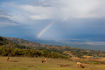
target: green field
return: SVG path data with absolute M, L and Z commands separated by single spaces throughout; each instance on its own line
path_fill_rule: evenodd
M 103 64 L 84 64 L 85 68 L 81 68 L 77 67 L 76 62 L 66 60 L 62 59 L 57 59 L 47 58 L 47 63 L 41 63 L 41 60 L 44 58 L 38 58 L 24 57 L 11 57 L 8 63 L 7 60 L 6 62 L 7 57 L 0 57 L 0 70 L 105 70 L 105 65 Z

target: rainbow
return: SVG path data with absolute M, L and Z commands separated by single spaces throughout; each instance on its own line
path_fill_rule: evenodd
M 53 22 L 52 22 L 46 26 L 43 30 L 41 30 L 37 36 L 37 38 L 39 38 L 50 28 L 53 24 Z

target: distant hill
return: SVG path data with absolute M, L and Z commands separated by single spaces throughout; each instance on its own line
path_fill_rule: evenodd
M 44 44 L 53 45 L 66 46 L 71 47 L 72 46 L 74 48 L 85 49 L 96 50 L 100 50 L 105 51 L 105 41 L 92 41 L 78 40 L 64 40 L 66 41 L 61 40 L 57 41 L 51 40 L 37 40 L 33 41 L 36 42 Z
M 53 45 L 58 46 L 65 46 L 74 48 L 83 49 L 97 50 L 100 50 L 105 51 L 105 46 L 104 42 L 90 42 L 86 41 L 88 42 L 84 41 L 76 40 L 62 41 L 46 40 L 36 40 L 31 42 L 26 40 L 14 38 L 6 38 L 14 42 L 19 44 L 33 47 L 37 47 L 39 45 L 45 46 L 47 45 L 51 45 L 55 46 Z
M 22 55 L 27 56 L 25 55 L 30 56 L 30 55 L 33 56 L 37 56 L 35 55 L 39 56 L 52 57 L 56 58 L 55 57 L 57 58 L 58 57 L 64 57 L 62 58 L 67 57 L 75 57 L 73 56 L 77 57 L 81 57 L 85 55 L 90 56 L 96 56 L 103 57 L 105 56 L 105 52 L 101 51 L 89 50 L 80 49 L 64 46 L 49 45 L 47 44 L 48 45 L 37 43 L 31 42 L 26 40 L 13 38 L 1 37 L 0 38 L 0 50 L 2 51 L 1 54 L 1 55 L 8 55 L 9 53 L 7 52 L 6 51 L 7 50 L 9 49 L 10 53 L 12 56 L 17 56 L 19 55 L 24 56 Z M 5 54 L 4 54 L 4 50 L 5 52 Z

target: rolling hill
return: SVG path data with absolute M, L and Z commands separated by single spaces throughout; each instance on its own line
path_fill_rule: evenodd
M 14 56 L 19 56 L 17 55 L 21 56 L 19 55 L 23 56 L 24 54 L 24 56 L 28 55 L 27 56 L 31 55 L 32 53 L 32 56 L 34 56 L 38 55 L 36 56 L 53 57 L 54 55 L 54 59 L 56 57 L 75 57 L 73 56 L 78 57 L 82 57 L 86 55 L 89 56 L 94 56 L 103 57 L 105 56 L 105 52 L 103 51 L 99 51 L 91 50 L 81 49 L 75 48 L 64 46 L 49 45 L 48 45 L 37 43 L 31 42 L 26 40 L 13 38 L 1 37 L 0 38 L 0 48 L 1 48 L 0 50 L 5 49 L 4 51 L 3 51 L 1 51 L 1 56 L 3 53 L 5 55 L 2 55 L 5 56 L 6 56 L 10 53 L 6 52 L 5 54 L 4 53 L 4 52 L 5 51 L 9 49 L 11 55 Z M 30 54 L 27 55 L 27 54 L 27 53 L 31 53 Z M 58 56 L 55 56 L 56 55 Z

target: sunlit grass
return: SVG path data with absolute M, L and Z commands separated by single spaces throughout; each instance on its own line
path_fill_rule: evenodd
M 44 58 L 36 58 L 22 57 L 11 57 L 9 62 L 6 61 L 6 58 L 8 57 L 0 57 L 0 70 L 105 70 L 105 65 L 100 65 L 98 64 L 94 65 L 96 64 L 91 64 L 85 65 L 85 68 L 83 68 L 85 69 L 79 68 L 76 66 L 76 62 L 69 61 L 64 59 L 54 59 L 48 58 L 47 61 L 48 59 L 47 63 L 43 63 L 45 64 L 41 63 L 41 60 Z M 60 65 L 70 65 L 66 67 L 61 67 Z

